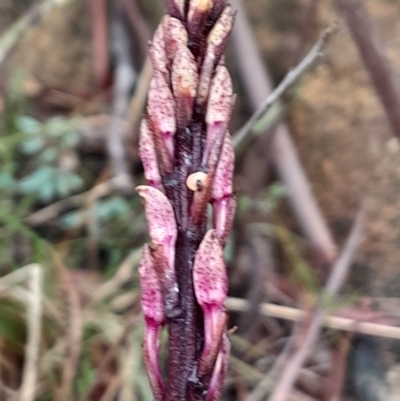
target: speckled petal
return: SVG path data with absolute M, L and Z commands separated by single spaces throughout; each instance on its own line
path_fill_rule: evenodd
M 209 230 L 202 241 L 196 254 L 193 268 L 194 286 L 197 299 L 201 307 L 212 305 L 222 306 L 226 299 L 228 288 L 228 281 L 222 248 L 216 230 Z
M 219 66 L 212 81 L 206 116 L 207 130 L 206 145 L 203 157 L 203 166 L 205 163 L 209 156 L 215 141 L 222 136 L 223 136 L 227 128 L 231 115 L 234 102 L 233 99 L 233 91 L 231 78 L 226 66 Z
M 171 204 L 166 196 L 162 192 L 151 186 L 138 186 L 136 189 L 139 195 L 144 199 L 145 205 L 146 217 L 149 228 L 150 236 L 154 244 L 159 245 L 163 247 L 164 253 L 170 267 L 174 267 L 175 253 L 175 244 L 177 236 L 177 227 L 174 212 Z
M 174 136 L 176 131 L 175 102 L 172 93 L 163 76 L 159 73 L 155 72 L 149 88 L 148 103 L 148 112 L 154 134 L 159 137 L 162 144 L 167 150 L 171 163 L 174 159 Z
M 143 119 L 141 124 L 139 142 L 139 155 L 143 165 L 145 177 L 149 185 L 161 190 L 162 189 L 161 178 L 153 135 L 150 130 L 147 119 Z
M 193 105 L 196 94 L 198 83 L 198 76 L 197 65 L 192 54 L 188 48 L 184 46 L 179 46 L 174 59 L 172 67 L 172 85 L 177 107 L 177 122 L 179 127 L 186 127 L 192 116 L 193 110 Z
M 157 274 L 155 265 L 150 253 L 149 246 L 144 245 L 141 262 L 138 270 L 141 282 L 141 302 L 142 308 L 146 321 L 161 325 L 165 322 L 164 303 L 162 293 L 160 280 Z

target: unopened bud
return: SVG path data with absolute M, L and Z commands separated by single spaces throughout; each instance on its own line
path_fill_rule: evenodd
M 164 19 L 158 27 L 155 33 L 152 41 L 149 47 L 149 51 L 150 57 L 152 62 L 153 70 L 157 71 L 162 74 L 167 83 L 169 80 L 168 61 L 165 48 L 165 39 L 164 34 L 165 16 Z
M 186 29 L 180 20 L 167 16 L 165 18 L 165 23 L 163 24 L 165 43 L 166 55 L 169 61 L 170 66 L 172 62 L 179 47 L 187 47 L 188 43 L 188 33 Z
M 231 78 L 226 66 L 219 66 L 213 79 L 211 85 L 210 94 L 207 109 L 206 117 L 207 129 L 205 150 L 203 156 L 203 165 L 205 165 L 210 155 L 213 146 L 216 141 L 220 140 L 225 133 L 229 122 L 233 107 L 233 91 Z
M 231 136 L 228 134 L 224 136 L 224 141 L 221 152 L 219 161 L 216 169 L 214 178 L 213 183 L 212 192 L 211 196 L 213 201 L 219 201 L 226 197 L 231 196 L 232 192 L 232 184 L 234 168 L 235 157 L 233 148 L 232 143 Z
M 226 242 L 233 224 L 234 215 L 236 208 L 236 201 L 232 197 L 232 185 L 234 166 L 234 152 L 230 135 L 226 134 L 224 138 L 224 142 L 214 177 L 212 188 L 211 197 L 213 208 L 214 227 L 217 231 L 223 248 L 226 244 Z
M 231 6 L 227 5 L 211 31 L 208 36 L 208 44 L 214 48 L 216 57 L 219 58 L 222 54 L 225 48 L 228 39 L 233 27 L 235 13 L 233 11 Z
M 157 274 L 153 259 L 150 253 L 149 247 L 146 243 L 143 248 L 142 258 L 138 269 L 141 283 L 141 303 L 143 312 L 145 319 L 148 324 L 163 325 L 165 321 L 164 304 L 162 293 L 160 280 Z
M 203 374 L 212 367 L 222 336 L 223 331 L 226 324 L 226 314 L 224 311 L 224 303 L 227 295 L 228 287 L 228 281 L 223 253 L 217 232 L 214 230 L 209 230 L 202 241 L 196 254 L 193 269 L 193 276 L 196 299 L 203 310 L 204 316 L 204 330 L 205 336 L 203 352 L 200 360 L 199 369 L 199 375 Z
M 192 54 L 188 48 L 184 46 L 179 46 L 174 59 L 172 67 L 172 85 L 177 107 L 177 125 L 182 128 L 186 127 L 193 114 L 193 106 L 198 84 L 198 78 L 197 65 Z
M 218 235 L 215 230 L 209 230 L 201 243 L 195 257 L 193 271 L 194 287 L 197 300 L 201 307 L 206 310 L 213 307 L 223 308 L 224 303 L 227 295 L 228 287 L 228 281 L 222 248 L 220 244 Z
M 156 72 L 155 72 L 149 88 L 148 103 L 148 112 L 154 134 L 158 137 L 161 143 L 168 153 L 169 160 L 163 161 L 169 165 L 165 166 L 171 169 L 174 158 L 174 136 L 176 131 L 175 102 L 170 89 L 162 75 Z
M 188 24 L 187 22 L 188 27 L 191 37 L 195 37 L 196 33 L 201 30 L 205 23 L 207 18 L 209 15 L 213 7 L 213 0 L 191 0 L 190 2 L 188 16 Z
M 158 164 L 157 157 L 153 135 L 149 128 L 148 121 L 144 118 L 141 124 L 139 142 L 139 155 L 143 165 L 145 178 L 146 178 L 148 185 L 152 186 L 160 190 L 162 189 L 162 182 Z
M 164 305 L 160 282 L 149 250 L 149 246 L 145 245 L 143 249 L 142 259 L 139 268 L 139 272 L 141 283 L 141 304 L 145 319 L 145 334 L 143 346 L 143 352 L 144 360 L 150 383 L 156 400 L 161 401 L 165 392 L 159 364 L 159 340 L 158 338 L 161 327 L 165 324 Z
M 174 212 L 171 204 L 167 197 L 160 191 L 150 186 L 138 186 L 136 189 L 138 193 L 144 200 L 145 205 L 146 219 L 148 224 L 150 236 L 154 244 L 162 247 L 164 251 L 164 254 L 170 268 L 173 268 L 175 259 L 175 244 L 177 236 L 177 227 Z
M 237 205 L 237 201 L 234 196 L 224 197 L 221 201 L 213 201 L 213 221 L 214 227 L 218 233 L 220 239 L 221 245 L 224 249 L 231 231 L 233 226 L 234 220 Z
M 211 79 L 215 68 L 219 63 L 226 46 L 230 33 L 233 27 L 234 17 L 234 13 L 230 5 L 227 5 L 218 20 L 209 34 L 207 41 L 208 43 L 205 58 L 202 67 L 199 82 L 199 86 L 197 98 L 197 102 L 201 107 L 206 103 L 209 96 Z

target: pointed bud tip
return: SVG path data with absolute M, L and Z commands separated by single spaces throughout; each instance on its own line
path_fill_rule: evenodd
M 196 254 L 193 269 L 193 273 L 194 285 L 196 297 L 202 308 L 206 308 L 213 306 L 223 307 L 228 291 L 228 281 L 223 252 L 220 242 L 218 234 L 216 230 L 209 230 L 203 239 Z
M 141 304 L 144 315 L 149 324 L 161 325 L 165 322 L 164 305 L 162 296 L 161 285 L 155 269 L 154 262 L 150 253 L 149 246 L 145 245 L 143 249 L 142 258 L 138 270 L 141 283 Z

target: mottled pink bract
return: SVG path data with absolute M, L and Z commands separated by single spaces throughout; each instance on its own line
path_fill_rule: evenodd
M 222 248 L 216 230 L 209 230 L 206 234 L 196 254 L 193 269 L 194 286 L 197 300 L 202 307 L 213 305 L 223 306 L 228 292 L 228 281 Z
M 144 315 L 146 319 L 156 323 L 159 325 L 163 324 L 165 320 L 164 305 L 162 294 L 160 281 L 157 274 L 153 259 L 152 259 L 148 245 L 144 245 L 141 262 L 139 268 L 139 272 L 141 283 L 141 302 Z
M 154 244 L 162 246 L 164 251 L 165 256 L 170 268 L 173 268 L 175 256 L 175 244 L 177 236 L 177 227 L 174 212 L 171 204 L 166 196 L 162 192 L 155 188 L 150 186 L 138 186 L 136 189 L 139 195 L 144 199 L 146 212 L 146 217 L 149 228 L 150 236 Z

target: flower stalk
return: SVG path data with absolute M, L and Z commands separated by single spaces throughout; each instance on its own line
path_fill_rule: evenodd
M 155 401 L 216 401 L 220 399 L 228 364 L 230 346 L 226 329 L 227 317 L 224 305 L 228 290 L 228 280 L 223 253 L 233 222 L 236 204 L 232 191 L 232 180 L 234 165 L 234 154 L 228 127 L 234 103 L 231 78 L 225 65 L 223 55 L 234 22 L 234 13 L 226 0 L 167 0 L 167 12 L 155 33 L 149 50 L 154 72 L 148 95 L 147 116 L 142 120 L 139 149 L 147 184 L 136 189 L 144 202 L 151 243 L 144 247 L 139 271 L 142 289 L 142 306 L 146 327 L 143 349 L 144 360 Z M 168 358 L 166 367 L 162 367 L 160 361 L 160 333 L 165 325 L 168 330 Z M 212 212 L 212 219 L 208 216 L 210 204 Z

